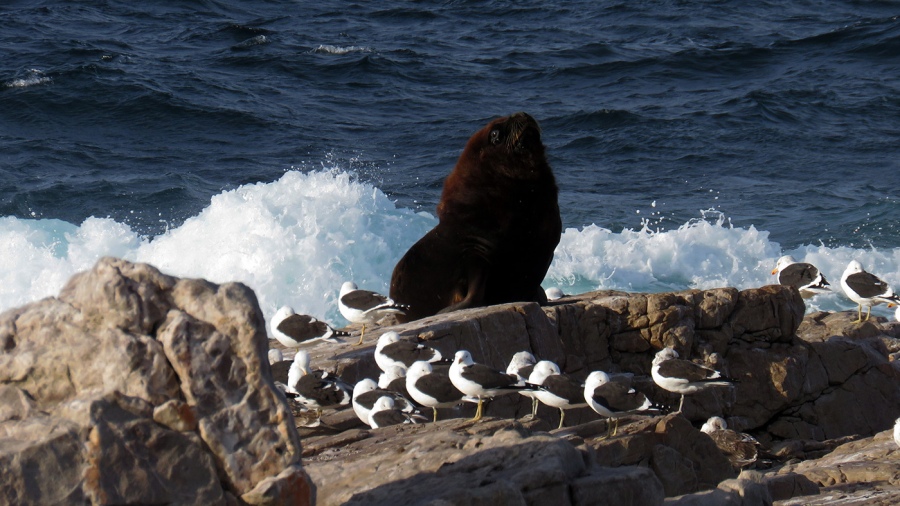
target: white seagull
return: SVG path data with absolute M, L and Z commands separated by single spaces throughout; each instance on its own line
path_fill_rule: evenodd
M 339 297 L 339 311 L 349 322 L 362 324 L 361 334 L 357 345 L 361 345 L 367 324 L 371 324 L 391 314 L 404 313 L 409 307 L 408 305 L 398 304 L 388 297 L 372 291 L 359 289 L 355 283 L 348 281 L 341 286 Z
M 438 413 L 436 408 L 453 406 L 463 400 L 464 394 L 457 388 L 453 384 L 448 373 L 435 372 L 431 363 L 424 361 L 416 361 L 408 370 L 406 376 L 406 389 L 413 400 L 421 405 L 433 408 L 433 422 L 437 421 Z
M 417 423 L 411 415 L 403 411 L 397 407 L 393 397 L 389 396 L 381 396 L 375 403 L 369 413 L 368 420 L 368 424 L 373 428 L 387 427 L 393 425 Z
M 321 416 L 322 409 L 348 405 L 351 401 L 351 388 L 336 375 L 320 370 L 311 370 L 309 353 L 299 349 L 288 372 L 286 395 L 310 409 L 315 410 L 317 416 Z
M 432 363 L 442 361 L 443 357 L 439 351 L 424 345 L 407 340 L 401 339 L 397 332 L 389 331 L 381 335 L 377 342 L 374 354 L 376 363 L 383 372 L 394 366 L 406 369 L 417 361 L 424 360 Z
M 792 286 L 796 287 L 804 299 L 809 298 L 817 294 L 827 293 L 831 292 L 830 285 L 821 272 L 813 264 L 802 262 L 797 262 L 791 255 L 785 255 L 778 259 L 774 268 L 771 273 L 778 276 L 779 285 Z
M 900 304 L 900 296 L 894 293 L 891 287 L 885 282 L 873 274 L 866 272 L 858 261 L 852 260 L 848 265 L 841 278 L 841 285 L 846 295 L 852 300 L 858 304 L 858 319 L 853 323 L 860 323 L 868 320 L 873 306 L 884 303 L 889 305 Z M 868 307 L 865 319 L 862 318 L 862 306 Z
M 583 391 L 583 396 L 588 405 L 598 414 L 608 418 L 613 422 L 607 424 L 607 437 L 615 436 L 618 424 L 618 417 L 624 414 L 645 412 L 656 408 L 652 402 L 642 393 L 635 390 L 625 383 L 619 380 L 613 381 L 605 371 L 593 371 L 586 379 Z
M 415 408 L 413 404 L 400 393 L 378 388 L 374 380 L 369 378 L 365 378 L 356 383 L 352 392 L 352 407 L 358 418 L 364 423 L 369 424 L 369 415 L 377 400 L 385 396 L 391 397 L 395 403 L 395 407 L 407 413 L 411 413 L 415 412 Z
M 473 360 L 471 354 L 465 350 L 456 351 L 453 362 L 449 370 L 449 375 L 454 386 L 466 395 L 478 398 L 478 405 L 472 421 L 477 421 L 482 418 L 483 404 L 484 398 L 490 398 L 518 391 L 527 388 L 538 388 L 522 382 L 518 376 L 502 372 L 482 364 L 476 364 Z
M 535 365 L 529 377 L 528 382 L 543 388 L 534 392 L 538 400 L 547 405 L 558 409 L 560 414 L 559 429 L 563 428 L 565 409 L 583 406 L 585 405 L 584 390 L 582 384 L 561 373 L 558 365 L 550 361 L 542 360 Z
M 285 347 L 294 348 L 317 341 L 338 342 L 334 337 L 344 337 L 349 336 L 348 332 L 334 330 L 330 325 L 311 316 L 297 314 L 290 306 L 281 306 L 270 321 L 273 336 Z
M 652 362 L 651 374 L 652 378 L 657 385 L 665 390 L 675 393 L 681 394 L 681 398 L 678 411 L 681 412 L 685 395 L 694 393 L 715 386 L 730 386 L 731 382 L 724 378 L 721 373 L 712 369 L 687 360 L 680 359 L 678 353 L 672 348 L 667 347 L 659 351 L 655 356 Z
M 522 382 L 527 381 L 533 370 L 536 363 L 536 360 L 532 353 L 525 351 L 521 351 L 514 354 L 506 370 L 507 374 L 513 374 L 518 376 Z M 535 417 L 538 409 L 538 400 L 534 391 L 528 390 L 523 390 L 519 392 L 524 396 L 529 397 L 532 401 L 531 419 Z

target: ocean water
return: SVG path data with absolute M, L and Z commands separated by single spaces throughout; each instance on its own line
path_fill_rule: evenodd
M 798 1 L 789 3 L 721 1 L 538 2 L 468 1 L 435 2 L 163 1 L 142 5 L 116 0 L 14 0 L 0 7 L 0 311 L 56 294 L 70 276 L 107 254 L 150 263 L 173 275 L 245 283 L 254 289 L 268 318 L 282 303 L 344 325 L 335 303 L 340 283 L 351 278 L 362 287 L 386 292 L 394 263 L 432 226 L 442 184 L 470 135 L 491 119 L 524 109 L 538 120 L 559 187 L 564 233 L 544 284 L 575 293 L 601 288 L 643 292 L 734 286 L 743 289 L 771 283 L 775 260 L 784 253 L 818 265 L 838 292 L 809 300 L 808 310 L 843 310 L 856 308 L 839 290 L 840 273 L 851 259 L 900 288 L 900 6 L 889 1 Z M 881 305 L 874 314 L 893 315 Z

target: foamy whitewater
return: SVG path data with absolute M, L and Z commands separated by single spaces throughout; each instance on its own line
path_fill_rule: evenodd
M 323 317 L 337 326 L 346 324 L 335 304 L 341 282 L 353 279 L 360 287 L 387 293 L 393 267 L 408 248 L 437 223 L 435 216 L 398 207 L 376 186 L 358 182 L 346 172 L 332 169 L 306 173 L 292 169 L 276 181 L 242 186 L 216 195 L 202 212 L 156 238 L 141 237 L 125 224 L 106 218 L 91 217 L 78 226 L 58 220 L 34 220 L 0 217 L 0 311 L 56 294 L 74 273 L 88 269 L 103 255 L 150 263 L 166 273 L 180 277 L 204 278 L 217 283 L 239 281 L 251 287 L 256 293 L 267 321 L 279 306 L 287 304 L 299 312 Z M 777 282 L 770 273 L 778 257 L 785 253 L 819 266 L 836 292 L 807 301 L 807 310 L 850 310 L 856 306 L 840 292 L 839 278 L 849 260 L 858 259 L 866 269 L 900 288 L 900 249 L 860 249 L 809 245 L 784 252 L 763 230 L 733 227 L 720 212 L 698 210 L 698 217 L 674 230 L 654 231 L 646 221 L 632 229 L 613 231 L 594 225 L 565 229 L 543 286 L 557 286 L 570 295 L 597 289 L 615 289 L 633 292 L 658 292 L 731 286 L 744 289 Z M 885 306 L 877 306 L 872 314 L 894 317 Z

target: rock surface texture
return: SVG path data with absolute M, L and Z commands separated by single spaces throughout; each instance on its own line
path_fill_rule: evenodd
M 564 429 L 556 430 L 558 411 L 542 405 L 535 420 L 529 420 L 530 401 L 516 395 L 497 398 L 488 405 L 484 424 L 469 424 L 471 405 L 442 410 L 439 423 L 370 430 L 344 411 L 325 417 L 326 427 L 300 429 L 305 441 L 304 465 L 319 488 L 321 504 L 386 504 L 392 495 L 401 504 L 502 502 L 516 504 L 542 504 L 536 498 L 551 498 L 559 504 L 603 504 L 604 497 L 619 504 L 662 504 L 772 504 L 774 499 L 819 493 L 820 483 L 799 473 L 774 474 L 785 462 L 821 457 L 848 440 L 868 436 L 891 427 L 900 413 L 900 368 L 892 359 L 900 347 L 900 328 L 874 320 L 857 326 L 850 313 L 816 313 L 804 317 L 805 306 L 797 291 L 777 285 L 741 291 L 729 288 L 657 294 L 597 292 L 566 298 L 544 308 L 531 304 L 512 304 L 462 311 L 389 327 L 405 338 L 423 340 L 449 357 L 458 349 L 468 349 L 478 361 L 502 370 L 514 353 L 524 350 L 555 363 L 579 380 L 595 370 L 631 377 L 632 385 L 660 403 L 677 406 L 678 396 L 659 389 L 649 377 L 652 357 L 661 347 L 672 346 L 684 357 L 712 366 L 738 380 L 733 387 L 720 387 L 686 397 L 682 414 L 651 417 L 631 417 L 620 422 L 617 436 L 606 439 L 606 422 L 587 407 L 568 410 Z M 761 442 L 764 458 L 755 466 L 761 471 L 737 475 L 709 437 L 696 429 L 711 415 L 724 416 L 730 428 L 754 435 Z M 371 348 L 384 328 L 367 331 L 367 348 L 327 344 L 310 349 L 316 367 L 336 372 L 349 382 L 378 375 Z M 536 474 L 544 480 L 517 478 L 523 463 L 493 446 L 495 438 L 520 445 L 545 445 L 549 435 L 572 445 L 573 468 L 538 459 L 530 467 L 551 466 Z M 616 492 L 599 492 L 584 483 L 616 483 Z M 457 484 L 438 488 L 439 481 Z
M 92 270 L 74 276 L 58 295 L 0 314 L 0 470 L 0 502 L 19 504 L 91 503 L 96 504 L 313 504 L 314 488 L 300 465 L 301 444 L 286 399 L 275 389 L 266 355 L 268 347 L 264 322 L 254 293 L 245 286 L 170 277 L 149 266 L 104 257 Z
M 658 388 L 649 376 L 653 356 L 662 347 L 673 346 L 682 357 L 714 367 L 738 381 L 685 397 L 683 412 L 622 416 L 615 434 L 608 438 L 609 422 L 584 406 L 568 410 L 561 430 L 558 410 L 542 405 L 533 419 L 530 400 L 515 393 L 489 401 L 482 421 L 472 423 L 473 404 L 439 409 L 439 422 L 369 429 L 350 409 L 326 411 L 320 423 L 274 389 L 263 322 L 254 295 L 246 286 L 167 277 L 150 266 L 103 258 L 93 270 L 74 277 L 59 296 L 0 314 L 0 470 L 0 501 L 28 504 L 62 503 L 285 504 L 512 504 L 671 505 L 869 504 L 895 504 L 898 499 L 900 450 L 887 431 L 900 415 L 900 326 L 877 319 L 854 325 L 855 312 L 809 314 L 797 290 L 779 285 L 739 291 L 731 288 L 652 294 L 601 291 L 565 298 L 543 308 L 533 303 L 509 304 L 445 314 L 390 328 L 403 338 L 423 340 L 447 357 L 464 348 L 479 362 L 503 370 L 515 352 L 526 351 L 557 364 L 578 381 L 597 369 L 624 380 L 659 404 L 677 407 L 679 396 Z M 308 347 L 313 368 L 339 374 L 348 383 L 380 375 L 372 353 L 378 336 L 389 328 L 371 326 L 364 345 L 321 343 Z M 700 425 L 712 415 L 724 417 L 730 429 L 752 434 L 760 443 L 760 460 L 738 474 Z

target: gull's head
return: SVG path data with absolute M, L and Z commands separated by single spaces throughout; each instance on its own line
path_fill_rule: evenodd
M 398 333 L 394 331 L 390 331 L 380 335 L 375 348 L 380 349 L 390 344 L 400 341 L 400 337 Z
M 364 393 L 375 390 L 378 387 L 375 381 L 369 378 L 364 378 L 355 384 L 353 391 L 353 396 L 354 398 Z
M 784 255 L 777 260 L 775 267 L 770 273 L 774 275 L 780 272 L 789 265 L 797 262 L 792 256 L 788 255 Z
M 381 396 L 375 403 L 373 407 L 373 411 L 381 411 L 386 410 L 393 409 L 395 404 L 394 400 L 388 396 Z
M 406 378 L 414 380 L 433 372 L 433 366 L 429 362 L 425 361 L 415 361 L 406 372 Z
M 659 351 L 655 356 L 652 363 L 656 365 L 668 360 L 676 359 L 680 356 L 674 348 L 667 347 Z
M 348 293 L 358 289 L 358 287 L 353 281 L 347 281 L 342 284 L 339 297 L 342 297 Z
M 847 275 L 864 272 L 864 270 L 860 262 L 856 260 L 851 260 L 845 270 L 844 274 Z
M 534 365 L 536 362 L 535 358 L 531 352 L 525 351 L 521 351 L 514 354 L 510 362 L 510 368 L 518 369 L 530 365 Z
M 585 388 L 592 390 L 596 388 L 601 385 L 608 383 L 610 380 L 609 376 L 606 372 L 597 370 L 599 371 L 594 371 L 589 374 L 585 381 Z
M 308 352 L 304 350 L 298 350 L 294 356 L 293 361 L 296 366 L 300 368 L 304 375 L 309 374 L 310 361 L 310 357 Z
M 727 428 L 727 424 L 725 420 L 721 417 L 717 416 L 713 416 L 708 419 L 706 423 L 702 426 L 701 431 L 708 434 L 718 430 L 724 430 Z
M 460 366 L 467 365 L 473 365 L 474 363 L 472 358 L 471 353 L 465 350 L 460 350 L 455 353 L 453 363 Z

